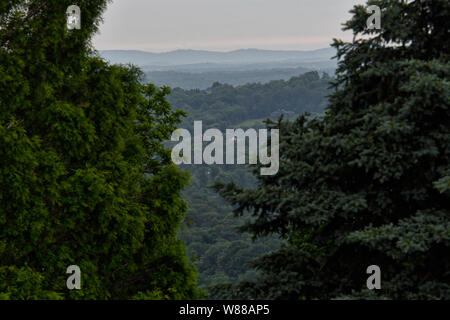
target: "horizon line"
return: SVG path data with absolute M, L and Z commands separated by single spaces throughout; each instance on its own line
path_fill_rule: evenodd
M 130 51 L 146 53 L 157 54 L 163 54 L 184 51 L 209 52 L 212 53 L 230 53 L 242 51 L 252 51 L 250 50 L 256 51 L 279 52 L 309 52 L 323 50 L 333 48 L 331 45 L 326 47 L 322 47 L 317 49 L 306 49 L 302 50 L 288 49 L 279 49 L 275 50 L 271 49 L 251 48 L 245 48 L 230 50 L 223 51 L 217 50 L 193 49 L 186 49 L 182 48 L 165 51 L 158 52 L 154 51 L 150 51 L 139 49 L 101 49 L 95 48 L 95 50 L 100 51 L 125 51 L 129 52 Z

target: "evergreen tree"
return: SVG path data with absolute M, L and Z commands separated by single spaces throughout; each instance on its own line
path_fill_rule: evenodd
M 142 85 L 143 74 L 136 67 L 111 65 L 96 57 L 90 41 L 96 31 L 107 0 L 76 0 L 81 10 L 81 29 L 66 30 L 66 10 L 73 0 L 1 0 L 0 5 L 0 299 L 133 299 L 186 299 L 198 297 L 195 269 L 188 263 L 184 245 L 177 237 L 177 231 L 187 208 L 179 193 L 190 178 L 171 163 L 169 151 L 162 145 L 179 123 L 183 112 L 173 110 L 164 97 L 170 92 L 167 88 L 159 89 L 152 85 Z M 66 286 L 66 267 L 77 264 L 81 270 L 81 290 L 68 290 Z
M 218 191 L 235 206 L 238 216 L 251 211 L 254 220 L 241 228 L 257 237 L 277 233 L 289 243 L 278 252 L 262 257 L 253 264 L 262 273 L 257 282 L 243 282 L 236 286 L 226 285 L 216 288 L 216 297 L 280 299 L 324 299 L 357 298 L 392 299 L 450 299 L 450 211 L 450 163 L 450 67 L 449 63 L 450 45 L 450 2 L 446 0 L 424 0 L 420 1 L 380 0 L 368 1 L 368 5 L 378 5 L 382 10 L 381 30 L 368 29 L 366 23 L 370 15 L 364 6 L 354 6 L 352 19 L 346 23 L 344 29 L 353 30 L 354 40 L 350 43 L 334 40 L 340 60 L 329 105 L 323 118 L 310 119 L 303 115 L 295 121 L 270 125 L 280 127 L 280 172 L 275 176 L 258 176 L 258 188 L 246 191 L 233 184 L 216 184 Z M 366 270 L 371 264 L 381 267 L 381 289 L 370 291 L 366 286 Z

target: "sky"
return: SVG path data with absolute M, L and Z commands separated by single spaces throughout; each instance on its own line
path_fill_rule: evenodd
M 104 21 L 100 28 L 100 32 L 94 38 L 94 46 L 99 50 L 138 50 L 156 52 L 164 52 L 181 49 L 224 51 L 253 48 L 272 50 L 311 50 L 328 47 L 334 38 L 350 40 L 352 36 L 351 32 L 342 32 L 342 23 L 350 18 L 349 10 L 356 4 L 364 4 L 366 0 L 114 0 L 109 6 L 103 17 Z

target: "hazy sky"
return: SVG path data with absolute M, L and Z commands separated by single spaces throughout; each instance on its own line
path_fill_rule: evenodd
M 341 24 L 350 18 L 349 10 L 356 4 L 365 4 L 366 0 L 114 0 L 109 6 L 104 16 L 104 22 L 100 29 L 100 33 L 94 39 L 94 44 L 98 50 L 114 49 L 162 52 L 178 49 L 194 49 L 224 51 L 246 48 L 253 48 L 283 50 L 305 50 L 327 47 L 334 37 L 350 40 L 352 34 L 341 32 Z

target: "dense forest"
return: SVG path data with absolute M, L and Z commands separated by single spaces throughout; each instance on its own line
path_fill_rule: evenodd
M 190 185 L 183 194 L 189 208 L 185 227 L 180 235 L 187 242 L 189 256 L 193 257 L 199 272 L 199 285 L 205 288 L 221 283 L 255 279 L 255 271 L 250 268 L 249 262 L 264 254 L 279 248 L 281 242 L 277 235 L 253 242 L 249 233 L 243 234 L 236 229 L 246 220 L 234 218 L 232 207 L 210 188 L 217 181 L 234 181 L 242 187 L 254 187 L 256 181 L 248 167 L 237 165 L 185 165 L 181 166 L 192 174 Z M 307 112 L 318 114 L 323 112 L 330 83 L 330 77 L 326 75 L 321 76 L 315 71 L 286 80 L 272 81 L 267 84 L 252 84 L 236 87 L 226 84 L 217 83 L 206 90 L 184 90 L 176 87 L 168 97 L 169 102 L 176 108 L 186 110 L 188 115 L 180 126 L 192 130 L 193 120 L 203 120 L 205 130 L 209 128 L 252 128 L 265 127 L 264 119 L 277 119 L 281 116 L 293 119 L 300 114 Z
M 235 87 L 227 84 L 214 83 L 212 87 L 205 90 L 196 89 L 186 90 L 179 88 L 173 89 L 168 99 L 171 104 L 177 109 L 183 110 L 189 115 L 183 121 L 182 127 L 192 130 L 194 120 L 202 120 L 205 127 L 217 128 L 223 130 L 227 128 L 243 128 L 263 126 L 263 121 L 269 118 L 277 118 L 283 114 L 285 118 L 294 118 L 306 112 L 316 115 L 322 113 L 327 103 L 326 96 L 329 91 L 331 77 L 326 74 L 321 75 L 317 72 L 310 72 L 294 77 L 288 80 L 279 80 L 271 81 L 267 84 L 253 83 Z
M 204 90 L 161 87 L 146 82 L 144 72 L 137 66 L 107 63 L 93 48 L 92 42 L 108 0 L 78 0 L 83 14 L 83 29 L 68 30 L 66 23 L 69 0 L 0 0 L 0 299 L 149 299 L 172 300 L 188 299 L 305 300 L 352 299 L 450 299 L 450 47 L 450 4 L 448 0 L 369 0 L 366 6 L 358 5 L 351 10 L 352 17 L 343 27 L 354 34 L 352 42 L 333 40 L 339 65 L 334 76 L 311 71 L 288 79 L 235 86 L 217 82 Z M 179 127 L 192 131 L 193 121 L 202 120 L 204 128 L 267 128 L 280 130 L 280 166 L 277 175 L 260 176 L 260 165 L 175 165 L 171 158 L 170 136 Z M 367 28 L 367 5 L 382 7 L 382 29 Z M 81 272 L 81 287 L 68 287 L 68 266 L 76 266 Z M 381 270 L 381 285 L 370 289 L 367 270 L 374 266 Z

